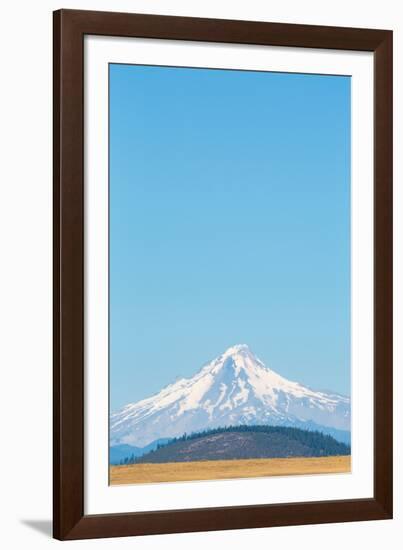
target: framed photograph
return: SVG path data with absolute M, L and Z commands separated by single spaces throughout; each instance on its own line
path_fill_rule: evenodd
M 54 535 L 58 540 L 383 519 L 392 518 L 392 31 L 69 10 L 54 12 Z

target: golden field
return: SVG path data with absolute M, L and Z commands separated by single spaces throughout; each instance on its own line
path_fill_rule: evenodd
M 281 458 L 234 460 L 201 461 L 154 464 L 136 464 L 110 467 L 110 485 L 184 481 L 207 480 L 257 477 L 335 473 L 345 473 L 351 471 L 351 456 L 333 456 L 332 457 L 296 458 Z

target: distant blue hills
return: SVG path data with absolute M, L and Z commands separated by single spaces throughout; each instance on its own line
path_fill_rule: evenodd
M 126 444 L 122 444 L 116 445 L 110 447 L 109 456 L 109 463 L 112 465 L 116 465 L 127 459 L 133 458 L 137 458 L 154 450 L 160 445 L 164 445 L 170 441 L 170 438 L 162 438 L 157 440 L 156 440 L 142 448 Z

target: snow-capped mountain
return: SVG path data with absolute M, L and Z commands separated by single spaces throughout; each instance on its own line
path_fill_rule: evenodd
M 110 445 L 127 444 L 142 447 L 158 439 L 174 437 L 216 427 L 245 424 L 261 424 L 295 426 L 310 429 L 318 429 L 336 436 L 339 430 L 350 432 L 350 398 L 338 394 L 314 391 L 296 382 L 289 381 L 264 365 L 251 351 L 247 345 L 235 345 L 206 365 L 190 379 L 183 378 L 164 388 L 157 394 L 136 403 L 130 404 L 111 414 L 110 423 Z

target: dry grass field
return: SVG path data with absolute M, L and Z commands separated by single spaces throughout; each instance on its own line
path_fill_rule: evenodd
M 226 460 L 154 464 L 139 464 L 110 467 L 110 484 L 114 485 L 203 480 L 258 477 L 312 474 L 337 473 L 351 472 L 351 456 L 335 456 L 334 457 L 306 458 L 285 458 L 234 460 Z

